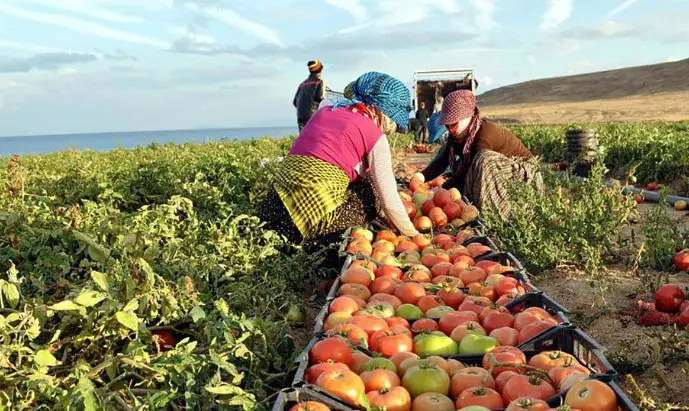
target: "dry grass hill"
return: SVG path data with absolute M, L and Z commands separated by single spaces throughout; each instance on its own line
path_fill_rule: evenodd
M 689 77 L 689 59 L 674 62 L 626 68 L 571 76 L 534 80 L 491 90 L 479 96 L 479 101 L 486 116 L 508 122 L 533 123 L 562 123 L 588 121 L 680 120 L 689 119 Z

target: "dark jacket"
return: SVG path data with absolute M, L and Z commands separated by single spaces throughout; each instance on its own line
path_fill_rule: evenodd
M 428 121 L 428 113 L 427 109 L 424 108 L 420 108 L 417 112 L 416 114 L 416 118 L 419 122 L 422 127 L 427 127 Z
M 471 162 L 476 154 L 482 150 L 490 150 L 501 154 L 509 158 L 516 157 L 527 159 L 532 157 L 531 153 L 513 133 L 496 123 L 484 119 L 479 129 L 471 151 Z M 450 155 L 451 149 L 454 145 L 454 152 L 457 156 L 461 156 L 464 148 L 464 143 L 457 143 L 453 137 L 449 136 L 441 148 L 439 153 L 431 163 L 422 172 L 426 181 L 430 181 L 444 172 L 450 164 Z M 452 171 L 452 175 L 443 186 L 445 188 L 458 187 L 462 192 L 466 168 L 458 167 Z
M 308 121 L 317 110 L 320 102 L 326 98 L 324 80 L 319 79 L 317 75 L 313 74 L 300 84 L 294 97 L 293 104 L 297 109 L 297 119 L 304 122 Z

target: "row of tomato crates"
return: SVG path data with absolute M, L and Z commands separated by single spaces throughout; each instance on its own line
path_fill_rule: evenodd
M 515 346 L 529 358 L 543 352 L 556 350 L 570 354 L 590 371 L 591 377 L 607 384 L 616 395 L 619 408 L 624 411 L 639 411 L 618 385 L 616 371 L 603 354 L 604 349 L 594 339 L 570 324 L 566 309 L 532 284 L 522 265 L 512 253 L 498 251 L 497 247 L 492 240 L 484 235 L 484 231 L 479 219 L 470 226 L 476 235 L 468 239 L 463 243 L 477 242 L 489 247 L 493 250 L 475 258 L 476 262 L 485 261 L 493 261 L 513 269 L 503 274 L 517 280 L 526 293 L 504 306 L 512 313 L 518 313 L 530 308 L 546 310 L 559 324 Z M 326 302 L 315 321 L 313 338 L 298 359 L 298 366 L 292 386 L 280 393 L 272 411 L 288 410 L 297 403 L 307 401 L 319 401 L 333 410 L 358 410 L 363 409 L 343 401 L 307 381 L 306 374 L 310 364 L 310 351 L 313 346 L 327 337 L 324 327 L 324 322 L 329 313 L 330 304 L 338 297 L 338 291 L 342 285 L 341 276 L 354 262 L 363 261 L 380 265 L 366 256 L 347 254 L 346 247 L 351 238 L 351 230 L 345 232 L 340 251 L 342 266 L 341 274 L 334 282 L 327 297 Z M 481 366 L 483 355 L 456 354 L 442 357 L 457 360 L 467 366 Z M 549 405 L 556 406 L 562 403 L 566 392 L 559 392 L 548 401 Z M 356 350 L 372 357 L 376 355 L 365 347 L 356 347 Z M 372 229 L 385 229 L 373 225 Z M 413 319 L 409 324 L 413 326 Z

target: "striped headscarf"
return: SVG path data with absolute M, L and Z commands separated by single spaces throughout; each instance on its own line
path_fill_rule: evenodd
M 312 60 L 308 62 L 307 61 L 307 66 L 310 73 L 320 73 L 323 69 L 324 67 L 320 60 L 315 59 L 317 60 Z
M 443 102 L 442 113 L 438 122 L 442 125 L 452 125 L 468 118 L 472 118 L 467 128 L 467 133 L 462 154 L 462 167 L 467 168 L 470 162 L 471 150 L 481 125 L 480 110 L 476 102 L 476 98 L 473 92 L 466 90 L 458 90 L 449 94 Z M 455 169 L 455 155 L 453 147 L 450 154 L 450 162 Z
M 408 88 L 399 80 L 386 74 L 377 72 L 368 72 L 359 77 L 352 86 L 351 91 L 352 97 L 346 100 L 342 100 L 334 105 L 333 110 L 342 107 L 350 107 L 359 103 L 363 103 L 374 107 L 394 121 L 401 128 L 406 130 L 409 120 L 409 114 L 412 109 L 411 104 L 411 96 Z

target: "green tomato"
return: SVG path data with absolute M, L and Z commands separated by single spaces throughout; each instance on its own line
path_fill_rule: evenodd
M 413 201 L 418 208 L 421 208 L 423 204 L 423 203 L 427 201 L 427 196 L 421 193 L 417 193 L 419 194 L 415 194 L 413 198 Z
M 364 238 L 370 242 L 372 242 L 374 238 L 374 236 L 373 232 L 365 228 L 359 227 L 361 228 L 357 228 L 352 231 L 352 237 L 356 236 L 360 236 Z
M 437 320 L 446 315 L 455 311 L 452 307 L 446 306 L 439 306 L 429 309 L 426 313 L 426 317 L 432 319 Z
M 460 409 L 457 411 L 491 411 L 491 409 L 481 406 L 469 406 Z
M 367 371 L 372 371 L 378 369 L 384 369 L 392 372 L 397 373 L 397 369 L 394 363 L 390 360 L 386 358 L 381 357 L 377 357 L 370 360 L 364 364 L 361 370 L 362 372 Z
M 459 354 L 483 354 L 491 351 L 499 345 L 497 340 L 492 337 L 473 334 L 469 334 L 462 340 L 459 346 Z
M 393 306 L 389 303 L 382 301 L 378 301 L 368 305 L 366 310 L 364 311 L 383 319 L 390 318 L 395 316 L 395 310 Z
M 450 379 L 446 372 L 434 365 L 430 364 L 421 364 L 408 369 L 402 380 L 402 386 L 409 391 L 410 395 L 414 398 L 424 393 L 433 392 L 442 394 L 448 396 L 450 387 Z
M 424 314 L 422 310 L 416 306 L 412 304 L 402 304 L 397 308 L 396 312 L 396 316 L 403 318 L 410 321 L 416 320 L 422 318 L 424 318 Z
M 434 333 L 427 334 L 421 338 L 417 339 L 414 344 L 414 353 L 422 357 L 435 356 L 448 356 L 457 354 L 458 350 L 458 346 L 456 342 L 449 337 L 441 333 L 438 334 Z
M 435 331 L 427 332 L 423 332 L 418 334 L 413 338 L 414 342 L 420 341 L 420 340 L 425 338 L 431 335 L 444 336 L 446 335 L 440 331 Z

